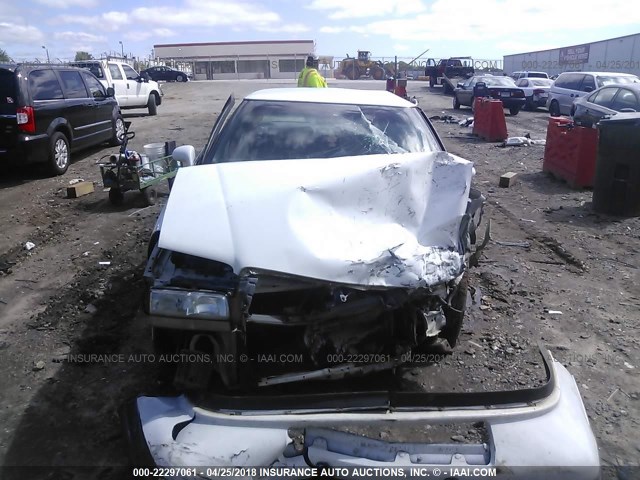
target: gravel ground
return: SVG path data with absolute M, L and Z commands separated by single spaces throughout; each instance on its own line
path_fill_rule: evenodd
M 75 476 L 70 469 L 63 478 L 119 478 L 111 467 L 129 463 L 117 411 L 124 401 L 141 393 L 163 394 L 172 390 L 162 379 L 160 366 L 144 361 L 150 350 L 148 331 L 137 318 L 147 240 L 168 190 L 163 187 L 159 204 L 145 209 L 139 193 L 128 194 L 123 207 L 113 208 L 102 190 L 96 160 L 115 149 L 99 148 L 74 154 L 74 163 L 63 177 L 47 178 L 37 170 L 5 171 L 0 180 L 0 369 L 0 465 L 102 466 Z M 639 422 L 640 368 L 638 332 L 640 293 L 638 250 L 640 219 L 610 217 L 592 212 L 590 190 L 572 190 L 565 184 L 542 173 L 543 146 L 501 148 L 470 136 L 471 128 L 433 120 L 449 151 L 476 163 L 476 184 L 488 198 L 485 220 L 491 217 L 492 237 L 478 268 L 472 270 L 468 318 L 455 353 L 424 365 L 406 366 L 395 371 L 397 382 L 411 389 L 466 391 L 520 388 L 544 380 L 536 345 L 545 345 L 575 376 L 598 442 L 603 465 L 616 467 L 637 465 L 640 454 Z M 124 113 L 136 134 L 129 147 L 140 151 L 145 143 L 170 140 L 202 147 L 220 109 L 232 91 L 238 99 L 259 88 L 294 86 L 286 81 L 215 81 L 165 85 L 165 96 L 156 118 L 134 110 Z M 420 82 L 409 82 L 409 95 L 415 95 L 428 116 L 456 115 L 462 120 L 471 110 L 453 111 L 449 97 Z M 544 139 L 549 114 L 543 110 L 506 117 L 510 136 L 530 134 L 533 139 Z M 481 427 L 441 429 L 433 439 L 476 442 L 483 434 Z M 66 185 L 75 177 L 96 182 L 96 192 L 78 199 L 65 199 Z M 67 355 L 82 354 L 123 354 L 106 361 L 79 364 Z M 332 81 L 330 85 L 382 90 L 383 81 Z M 520 173 L 519 183 L 507 189 L 498 188 L 498 177 L 509 170 Z M 608 472 L 612 478 L 635 478 L 624 468 Z M 37 246 L 28 252 L 23 247 L 28 240 Z M 379 432 L 379 438 L 393 438 L 393 432 Z M 528 247 L 508 245 L 526 242 Z

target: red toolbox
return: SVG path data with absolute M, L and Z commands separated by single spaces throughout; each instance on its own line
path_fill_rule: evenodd
M 598 133 L 596 129 L 577 126 L 569 118 L 561 117 L 550 117 L 547 130 L 543 167 L 543 172 L 548 172 L 566 181 L 571 188 L 593 187 L 597 152 Z

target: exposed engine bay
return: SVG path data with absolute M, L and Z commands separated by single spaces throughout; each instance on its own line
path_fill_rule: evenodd
M 472 165 L 443 152 L 432 154 L 409 154 L 406 162 L 385 165 L 385 156 L 370 156 L 373 166 L 359 158 L 356 172 L 336 182 L 288 190 L 281 182 L 285 197 L 278 210 L 288 218 L 271 217 L 274 224 L 288 225 L 271 233 L 256 227 L 249 235 L 250 220 L 262 217 L 258 202 L 247 202 L 237 190 L 226 192 L 222 181 L 223 202 L 201 205 L 202 212 L 220 219 L 218 230 L 197 231 L 199 226 L 186 235 L 180 219 L 172 210 L 172 201 L 180 198 L 180 180 L 193 195 L 194 183 L 187 188 L 183 173 L 178 178 L 158 232 L 153 240 L 145 276 L 149 289 L 146 306 L 157 349 L 197 354 L 212 361 L 188 362 L 178 368 L 177 378 L 183 387 L 207 386 L 216 373 L 226 387 L 263 386 L 307 380 L 340 378 L 392 368 L 407 361 L 407 354 L 418 349 L 450 350 L 455 344 L 462 325 L 466 303 L 468 269 L 488 239 L 488 228 L 481 246 L 476 245 L 476 231 L 481 219 L 484 197 L 470 186 Z M 370 179 L 382 184 L 375 197 L 384 204 L 385 212 L 353 212 L 360 202 L 344 202 L 336 193 L 348 179 L 368 195 L 378 185 Z M 296 217 L 294 197 L 313 198 L 314 192 L 319 200 L 315 207 L 316 218 Z M 353 235 L 331 236 L 332 250 L 317 241 L 318 236 L 327 236 L 327 210 L 336 230 L 348 229 Z M 300 171 L 301 179 L 290 179 L 291 186 L 308 183 L 309 172 Z M 230 247 L 225 251 L 211 236 L 225 242 L 225 228 Z M 426 183 L 418 175 L 428 180 L 428 196 L 415 188 Z M 211 169 L 238 169 L 236 165 L 211 165 Z M 198 237 L 210 239 L 206 244 L 192 241 Z M 440 208 L 430 212 L 430 198 Z M 378 226 L 383 225 L 386 238 L 380 238 Z M 446 174 L 458 180 L 444 183 Z M 335 257 L 321 258 L 329 252 L 336 252 Z M 339 159 L 323 159 L 324 169 L 327 163 Z M 301 230 L 299 223 L 315 231 Z M 279 248 L 270 253 L 268 245 Z M 234 208 L 241 201 L 244 208 Z

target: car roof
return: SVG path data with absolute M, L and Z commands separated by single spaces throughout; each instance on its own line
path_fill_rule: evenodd
M 256 91 L 244 98 L 248 100 L 280 101 L 299 102 L 344 104 L 401 107 L 415 107 L 414 104 L 396 95 L 385 90 L 363 90 L 340 88 L 274 88 Z
M 20 72 L 28 73 L 34 70 L 50 69 L 59 70 L 86 71 L 86 70 L 73 65 L 61 64 L 34 63 L 33 63 L 20 63 L 10 67 L 10 69 L 16 71 L 20 70 Z
M 570 74 L 589 74 L 599 76 L 608 76 L 629 77 L 636 77 L 638 76 L 634 74 L 615 72 L 603 72 L 583 71 L 577 71 L 573 72 L 563 72 L 559 75 Z
M 603 89 L 609 87 L 614 87 L 630 89 L 640 92 L 640 83 L 611 83 L 598 88 L 597 90 Z

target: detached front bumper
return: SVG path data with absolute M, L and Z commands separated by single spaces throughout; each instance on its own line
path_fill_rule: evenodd
M 574 379 L 565 368 L 545 353 L 545 364 L 548 369 L 549 381 L 544 387 L 513 392 L 484 392 L 476 394 L 428 394 L 358 393 L 350 395 L 350 407 L 321 396 L 300 397 L 300 410 L 283 409 L 281 399 L 273 402 L 273 397 L 248 400 L 244 397 L 219 397 L 213 401 L 220 406 L 207 410 L 195 406 L 185 397 L 140 397 L 128 405 L 123 416 L 131 451 L 141 466 L 178 467 L 198 467 L 198 478 L 209 478 L 206 467 L 314 467 L 318 466 L 420 469 L 439 469 L 444 478 L 457 478 L 452 469 L 466 467 L 481 468 L 496 467 L 497 478 L 529 479 L 548 478 L 587 480 L 600 478 L 598 450 Z M 433 444 L 384 442 L 331 429 L 344 425 L 407 424 L 415 428 L 432 424 L 450 424 L 480 421 L 485 423 L 489 436 L 489 444 Z M 294 446 L 291 429 L 303 433 L 303 441 Z M 501 394 L 507 402 L 496 401 L 491 404 L 482 401 Z M 527 403 L 522 393 L 541 398 Z M 474 406 L 467 403 L 474 397 L 482 403 Z M 442 407 L 443 401 L 449 401 L 454 406 Z M 409 401 L 423 405 L 408 406 Z

